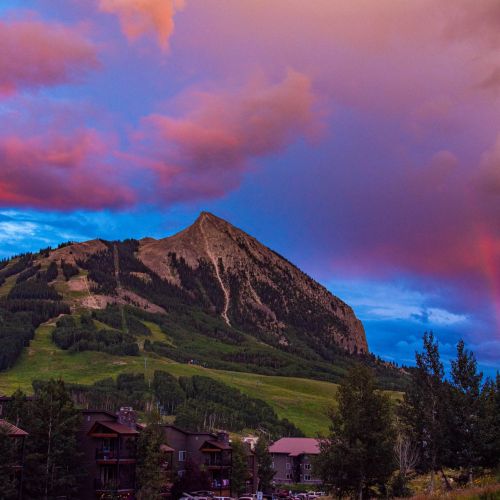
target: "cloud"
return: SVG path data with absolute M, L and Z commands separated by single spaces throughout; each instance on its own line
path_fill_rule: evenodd
M 142 129 L 135 135 L 144 163 L 157 174 L 160 181 L 160 195 L 165 203 L 203 198 L 219 197 L 238 186 L 243 174 L 253 167 L 253 160 L 278 153 L 302 136 L 315 136 L 319 129 L 319 118 L 314 109 L 315 99 L 309 78 L 305 74 L 289 71 L 285 79 L 277 84 L 270 84 L 260 77 L 236 90 L 204 92 L 187 92 L 178 98 L 183 114 L 178 116 L 156 113 L 142 119 Z
M 167 107 L 177 107 L 178 113 L 155 113 L 144 117 L 128 143 L 119 141 L 113 133 L 103 131 L 85 122 L 99 122 L 99 117 L 84 106 L 80 109 L 77 104 L 43 103 L 27 99 L 19 99 L 0 110 L 0 119 L 11 124 L 8 130 L 0 131 L 0 205 L 14 207 L 31 207 L 65 210 L 74 209 L 129 208 L 140 202 L 166 206 L 181 202 L 221 197 L 238 186 L 244 174 L 255 167 L 255 160 L 278 153 L 302 136 L 315 137 L 320 129 L 320 118 L 314 109 L 315 99 L 309 77 L 291 70 L 281 82 L 272 85 L 261 76 L 237 89 L 185 92 Z M 26 109 L 18 113 L 21 103 Z
M 491 148 L 484 152 L 481 158 L 480 166 L 477 178 L 479 188 L 485 193 L 492 195 L 500 195 L 500 134 L 499 134 L 495 143 Z
M 46 86 L 52 86 L 76 81 L 89 71 L 95 69 L 99 66 L 95 47 L 76 31 L 60 24 L 32 19 L 30 20 L 0 20 L 0 94 L 10 93 L 22 89 L 34 89 Z
M 122 30 L 128 40 L 135 41 L 139 38 L 150 33 L 155 33 L 159 46 L 164 50 L 168 49 L 169 39 L 174 30 L 174 17 L 175 13 L 184 7 L 184 0 L 99 0 L 99 7 L 101 11 L 117 15 L 119 19 Z
M 1 206 L 48 208 L 62 210 L 82 208 L 94 209 L 99 208 L 118 208 L 133 204 L 134 196 L 131 189 L 119 182 L 116 171 L 101 158 L 106 155 L 108 146 L 106 140 L 95 130 L 82 128 L 64 132 L 60 130 L 44 132 L 32 135 L 4 133 L 0 135 L 0 202 Z

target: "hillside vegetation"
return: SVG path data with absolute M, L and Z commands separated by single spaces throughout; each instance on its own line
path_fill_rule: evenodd
M 368 353 L 363 327 L 350 307 L 285 259 L 230 224 L 210 214 L 203 213 L 194 224 L 177 235 L 159 240 L 154 239 L 115 241 L 95 240 L 17 256 L 0 262 L 0 353 L 0 370 L 11 367 L 32 338 L 36 327 L 51 318 L 58 318 L 51 338 L 58 347 L 71 353 L 94 351 L 121 356 L 137 356 L 143 351 L 184 364 L 189 362 L 206 368 L 320 380 L 337 383 L 357 361 L 369 366 L 376 372 L 379 387 L 387 389 L 404 389 L 405 377 L 400 370 Z
M 54 324 L 44 324 L 38 328 L 29 348 L 24 350 L 20 358 L 13 368 L 0 373 L 0 392 L 10 394 L 19 388 L 27 392 L 32 392 L 32 381 L 36 379 L 47 380 L 51 378 L 61 378 L 70 383 L 88 385 L 110 377 L 115 378 L 121 373 L 145 373 L 147 381 L 152 379 L 155 370 L 161 370 L 178 377 L 182 376 L 205 375 L 240 390 L 249 396 L 261 399 L 270 404 L 280 418 L 285 418 L 292 422 L 307 435 L 314 436 L 318 432 L 326 432 L 328 427 L 327 409 L 335 403 L 337 385 L 327 382 L 288 377 L 272 376 L 216 370 L 185 363 L 177 363 L 154 354 L 142 352 L 140 356 L 116 356 L 100 352 L 87 352 L 70 353 L 59 348 L 52 342 L 52 333 L 55 328 Z M 401 393 L 393 392 L 393 397 L 398 398 Z M 152 336 L 159 335 L 157 330 Z

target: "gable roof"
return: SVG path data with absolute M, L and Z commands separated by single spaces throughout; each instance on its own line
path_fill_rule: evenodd
M 232 448 L 230 444 L 228 443 L 216 440 L 206 440 L 202 445 L 200 449 L 206 447 L 206 445 L 217 448 L 221 450 L 231 450 Z
M 3 419 L 0 419 L 0 427 L 1 427 L 7 432 L 8 436 L 19 437 L 28 436 L 28 433 Z
M 122 424 L 114 422 L 106 421 L 96 421 L 89 431 L 88 434 L 90 435 L 94 433 L 97 426 L 101 426 L 109 430 L 113 433 L 121 435 L 138 435 L 139 433 L 138 431 Z
M 117 418 L 116 414 L 114 414 L 110 412 L 105 410 L 91 409 L 82 409 L 79 411 L 83 414 L 102 414 L 108 416 L 113 419 L 116 420 Z
M 314 455 L 319 454 L 319 440 L 312 438 L 282 438 L 270 446 L 269 451 L 270 453 L 285 454 L 292 456 L 298 456 L 302 454 Z

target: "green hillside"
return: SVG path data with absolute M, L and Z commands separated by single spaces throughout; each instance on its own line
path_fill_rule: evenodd
M 250 396 L 262 399 L 270 404 L 281 418 L 286 418 L 295 424 L 308 435 L 313 436 L 320 432 L 326 432 L 328 427 L 326 411 L 334 402 L 337 385 L 332 383 L 298 378 L 259 375 L 247 373 L 216 370 L 188 364 L 173 362 L 149 352 L 141 352 L 141 356 L 115 356 L 104 353 L 87 351 L 78 353 L 69 353 L 58 348 L 51 340 L 52 325 L 44 324 L 38 328 L 30 347 L 25 350 L 13 368 L 0 373 L 0 392 L 9 394 L 19 388 L 27 392 L 31 391 L 31 380 L 36 379 L 61 378 L 70 383 L 88 384 L 126 372 L 146 373 L 146 378 L 151 377 L 154 370 L 164 370 L 176 376 L 205 375 L 221 381 L 240 390 Z M 162 334 L 152 329 L 154 335 Z M 392 393 L 397 397 L 398 393 Z
M 143 351 L 184 365 L 191 361 L 198 365 L 215 370 L 307 379 L 338 383 L 356 362 L 364 363 L 374 370 L 380 387 L 389 390 L 401 390 L 406 382 L 400 371 L 370 354 L 345 350 L 328 332 L 336 325 L 326 325 L 336 317 L 334 313 L 321 312 L 321 306 L 308 302 L 307 310 L 283 303 L 278 292 L 267 298 L 277 310 L 293 309 L 297 317 L 285 328 L 287 321 L 277 316 L 274 324 L 265 328 L 254 316 L 240 315 L 225 321 L 220 310 L 221 291 L 214 272 L 203 259 L 195 270 L 172 254 L 176 274 L 184 285 L 178 286 L 150 271 L 138 257 L 139 241 L 110 242 L 97 240 L 79 245 L 64 245 L 56 250 L 47 249 L 35 254 L 25 254 L 0 263 L 0 371 L 14 366 L 34 336 L 36 328 L 52 318 L 58 318 L 53 340 L 56 345 L 69 353 L 98 352 L 115 356 L 138 356 Z M 299 288 L 304 284 L 300 282 L 285 288 Z M 239 280 L 233 281 L 231 287 L 242 286 Z M 242 304 L 235 299 L 235 310 Z
M 71 384 L 86 386 L 127 373 L 141 374 L 147 389 L 155 371 L 160 370 L 177 377 L 206 376 L 239 390 L 248 396 L 267 402 L 281 419 L 287 419 L 308 435 L 313 436 L 328 429 L 327 411 L 335 402 L 337 384 L 356 362 L 362 362 L 374 370 L 380 388 L 400 390 L 405 381 L 400 371 L 370 355 L 349 353 L 329 340 L 304 334 L 302 327 L 290 326 L 285 340 L 270 332 L 260 330 L 247 318 L 235 323 L 225 322 L 220 313 L 220 291 L 203 261 L 197 270 L 190 269 L 183 260 L 174 259 L 185 287 L 178 287 L 150 272 L 137 257 L 138 242 L 131 240 L 123 242 L 105 242 L 96 240 L 91 254 L 82 254 L 85 245 L 63 245 L 57 250 L 46 249 L 36 254 L 25 254 L 0 262 L 0 392 L 10 394 L 19 388 L 27 392 L 32 391 L 32 381 L 60 378 Z M 315 326 L 309 321 L 311 327 L 320 328 L 325 317 L 319 315 Z M 301 322 L 311 312 L 305 311 Z

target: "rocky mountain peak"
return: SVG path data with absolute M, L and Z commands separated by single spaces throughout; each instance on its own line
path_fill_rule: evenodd
M 286 345 L 293 342 L 293 335 L 289 333 L 291 322 L 299 329 L 315 328 L 322 342 L 338 345 L 351 352 L 369 352 L 363 327 L 350 307 L 285 259 L 259 242 L 251 236 L 222 219 L 208 212 L 202 212 L 191 226 L 173 236 L 159 240 L 141 240 L 138 254 L 139 259 L 149 268 L 164 279 L 179 287 L 185 287 L 182 276 L 183 271 L 179 266 L 186 266 L 199 275 L 209 272 L 219 293 L 213 305 L 228 325 L 247 323 L 276 337 L 280 343 Z

